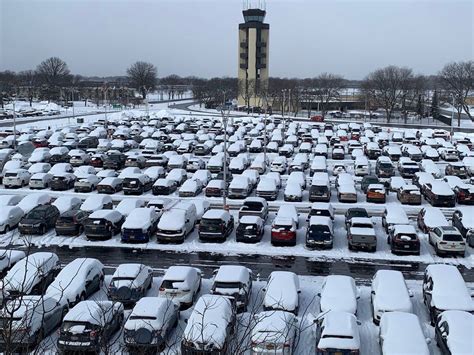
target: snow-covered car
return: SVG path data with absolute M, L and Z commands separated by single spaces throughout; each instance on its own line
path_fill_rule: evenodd
M 63 267 L 54 280 L 47 288 L 45 294 L 56 299 L 61 306 L 69 308 L 84 300 L 101 289 L 101 286 L 104 280 L 104 266 L 99 260 L 92 258 L 77 258 L 72 261 Z
M 17 188 L 25 186 L 27 186 L 31 177 L 31 173 L 28 170 L 21 168 L 17 169 L 15 169 L 6 171 L 3 175 L 3 183 L 6 189 L 7 188 Z
M 136 303 L 140 298 L 144 297 L 153 284 L 153 270 L 149 267 L 145 265 L 137 263 L 130 264 L 120 264 L 115 271 L 108 287 L 108 296 L 110 300 L 123 303 L 127 305 Z
M 50 183 L 50 186 L 51 190 L 56 191 L 61 191 L 68 190 L 73 188 L 76 180 L 76 176 L 74 174 L 70 173 L 66 173 L 62 172 L 64 173 L 55 173 Z
M 101 180 L 97 185 L 96 189 L 97 189 L 98 193 L 107 194 L 114 194 L 114 193 L 122 191 L 123 187 L 123 181 L 121 178 L 115 177 L 109 176 L 111 177 L 106 177 Z
M 226 354 L 230 346 L 232 336 L 236 322 L 236 310 L 230 298 L 218 295 L 203 295 L 198 300 L 189 318 L 181 340 L 181 354 L 186 355 L 190 355 L 202 352 L 206 352 L 210 349 L 217 354 Z
M 28 169 L 28 170 L 31 174 L 42 173 L 48 173 L 51 168 L 51 164 L 47 163 L 33 163 Z
M 383 184 L 371 184 L 367 186 L 366 198 L 367 202 L 370 202 L 385 203 L 386 199 L 386 192 L 385 188 Z
M 401 187 L 397 190 L 397 197 L 401 204 L 418 205 L 420 205 L 422 201 L 421 192 L 418 186 L 412 184 L 408 184 Z
M 124 199 L 114 208 L 124 216 L 127 217 L 134 209 L 144 207 L 146 203 L 142 200 L 138 199 Z
M 379 336 L 379 340 L 382 352 L 383 355 L 408 354 L 430 355 L 430 352 L 417 315 L 410 313 L 396 311 L 383 313 L 380 321 Z
M 165 348 L 167 341 L 174 329 L 178 325 L 179 317 L 179 311 L 178 306 L 172 301 L 168 299 L 157 297 L 142 297 L 136 304 L 124 325 L 124 341 L 129 353 L 145 353 L 146 351 L 159 352 Z
M 342 183 L 337 186 L 337 194 L 338 200 L 339 202 L 343 202 L 356 203 L 357 201 L 357 192 L 355 186 L 356 185 L 352 182 L 353 183 Z
M 51 204 L 58 208 L 60 214 L 62 214 L 68 211 L 78 209 L 82 203 L 82 201 L 80 198 L 73 196 L 60 196 Z
M 70 157 L 69 163 L 73 166 L 76 167 L 89 164 L 91 158 L 89 154 L 88 154 L 82 150 L 78 149 L 73 149 L 75 150 L 71 150 L 68 154 Z
M 345 312 L 353 314 L 357 314 L 357 300 L 359 297 L 359 293 L 353 278 L 349 276 L 339 275 L 330 275 L 325 277 L 324 281 L 321 287 L 320 300 L 320 312 L 336 311 Z
M 187 177 L 187 174 L 185 169 L 179 168 L 175 168 L 171 170 L 170 170 L 168 174 L 166 175 L 166 179 L 174 181 L 178 187 L 179 186 L 181 185 L 186 181 Z
M 121 327 L 124 319 L 124 307 L 120 302 L 87 300 L 80 302 L 68 311 L 58 332 L 59 333 L 57 343 L 60 352 L 92 352 L 99 353 L 103 343 L 108 342 Z
M 316 354 L 321 355 L 341 353 L 342 354 L 359 354 L 361 343 L 357 320 L 354 314 L 340 311 L 329 311 L 316 319 L 317 328 L 316 331 Z
M 252 185 L 249 178 L 245 176 L 239 175 L 235 175 L 229 185 L 228 192 L 228 197 L 232 199 L 240 199 L 245 198 L 249 196 L 252 190 Z
M 146 169 L 142 172 L 146 175 L 149 176 L 152 181 L 155 182 L 157 179 L 165 177 L 166 173 L 164 168 L 160 166 L 151 166 Z
M 273 271 L 270 275 L 266 286 L 264 290 L 265 293 L 263 303 L 263 307 L 265 311 L 272 311 L 280 310 L 290 312 L 296 315 L 298 314 L 299 306 L 299 293 L 301 292 L 298 277 L 295 273 L 286 271 Z
M 23 196 L 17 195 L 0 195 L 0 206 L 13 206 L 18 205 L 18 203 L 22 200 Z
M 18 208 L 19 207 L 23 210 L 25 214 L 27 213 L 37 206 L 51 203 L 52 199 L 50 195 L 45 193 L 32 193 L 34 194 L 29 194 L 24 197 L 18 204 Z
M 58 301 L 54 298 L 47 295 L 29 295 L 17 299 L 9 300 L 0 312 L 0 317 L 5 320 L 0 327 L 3 333 L 11 332 L 12 335 L 0 337 L 0 348 L 7 349 L 13 353 L 20 353 L 24 351 L 30 351 L 45 338 L 49 336 L 61 323 L 62 317 L 68 309 L 57 306 Z
M 167 195 L 171 194 L 177 190 L 177 182 L 174 180 L 169 179 L 165 178 L 158 178 L 154 183 L 152 187 L 152 193 L 155 195 Z
M 79 178 L 74 182 L 74 191 L 77 192 L 91 192 L 96 189 L 99 182 L 101 181 L 99 177 L 98 177 L 94 174 L 89 174 L 89 175 Z
M 107 195 L 100 194 L 96 194 L 88 197 L 86 199 L 81 205 L 80 208 L 83 211 L 90 213 L 100 210 L 105 209 L 112 209 L 113 205 L 111 197 Z
M 456 176 L 461 178 L 462 179 L 467 179 L 468 177 L 468 171 L 465 166 L 463 162 L 453 162 L 448 164 L 445 168 L 445 175 L 450 176 Z
M 411 313 L 413 312 L 413 308 L 410 297 L 413 295 L 408 289 L 404 279 L 403 275 L 400 271 L 392 270 L 378 270 L 373 277 L 371 285 L 371 298 L 372 316 L 374 324 L 379 324 L 382 315 L 387 312 L 404 312 Z
M 433 160 L 423 159 L 421 162 L 421 171 L 424 172 L 431 174 L 434 178 L 441 178 L 442 174 L 440 169 L 437 164 L 432 161 Z
M 73 166 L 69 163 L 58 163 L 54 165 L 53 165 L 49 171 L 50 174 L 67 173 L 73 173 Z
M 0 233 L 7 233 L 13 229 L 17 227 L 24 215 L 23 211 L 20 207 L 16 206 L 3 206 L 0 210 Z
M 153 182 L 151 178 L 147 175 L 142 173 L 136 173 L 132 174 L 128 174 L 123 177 L 123 191 L 125 195 L 133 194 L 136 195 L 140 195 L 149 190 L 152 189 Z
M 7 273 L 3 279 L 1 285 L 2 290 L 1 295 L 3 302 L 9 299 L 24 295 L 29 295 L 37 293 L 42 294 L 53 280 L 60 270 L 60 264 L 58 256 L 54 253 L 48 252 L 37 252 L 31 254 L 17 262 Z
M 162 279 L 159 289 L 159 297 L 164 297 L 172 300 L 179 305 L 181 309 L 189 308 L 197 297 L 201 288 L 201 277 L 202 273 L 200 269 L 187 266 L 171 266 L 166 271 Z
M 0 249 L 0 276 L 3 278 L 5 275 L 15 264 L 26 256 L 26 253 L 23 251 L 11 249 L 5 250 L 7 249 Z
M 474 315 L 463 311 L 445 311 L 438 316 L 435 327 L 435 336 L 436 342 L 443 354 L 468 354 L 472 353 L 473 345 L 472 335 L 474 331 Z
M 420 230 L 426 233 L 433 229 L 437 227 L 448 226 L 450 225 L 443 213 L 440 209 L 435 207 L 427 206 L 428 207 L 423 207 L 420 211 L 417 216 L 417 224 Z
M 347 231 L 348 247 L 350 251 L 356 249 L 367 250 L 375 253 L 377 246 L 377 240 L 375 230 L 373 225 L 373 221 L 369 218 L 361 217 L 351 217 Z
M 474 304 L 469 291 L 461 274 L 455 265 L 443 264 L 430 264 L 425 269 L 423 281 L 423 299 L 424 303 L 427 308 L 430 315 L 431 324 L 435 325 L 437 318 L 443 311 L 452 310 L 465 311 L 470 313 L 474 312 Z
M 48 173 L 36 173 L 31 176 L 31 177 L 28 184 L 30 189 L 45 189 L 49 187 L 53 178 L 53 175 Z
M 205 189 L 205 196 L 208 197 L 221 197 L 223 194 L 225 190 L 225 184 L 223 180 L 212 179 L 214 180 L 210 180 Z
M 382 225 L 387 233 L 388 233 L 392 226 L 397 225 L 407 225 L 410 223 L 407 214 L 402 206 L 398 205 L 388 205 L 385 209 L 382 216 Z
M 127 216 L 125 221 L 122 226 L 121 235 L 121 242 L 148 242 L 151 237 L 156 230 L 156 226 L 159 218 L 159 216 L 153 208 L 136 208 Z
M 454 207 L 456 202 L 456 196 L 454 192 L 450 187 L 449 184 L 442 180 L 435 180 L 425 184 L 424 195 L 426 200 L 433 206 L 439 206 Z
M 214 271 L 214 277 L 210 293 L 216 295 L 220 295 L 233 297 L 235 305 L 238 311 L 246 311 L 249 303 L 252 290 L 252 271 L 244 266 L 236 265 L 224 265 Z
M 284 192 L 284 201 L 286 201 L 301 202 L 303 198 L 303 193 L 301 185 L 293 181 L 287 181 L 287 183 Z
M 92 212 L 84 211 L 90 215 L 84 224 L 84 231 L 87 238 L 92 240 L 99 239 L 108 239 L 119 233 L 124 222 L 125 218 L 118 211 L 110 209 L 100 209 Z
M 441 147 L 443 148 L 439 148 L 440 155 L 443 160 L 448 161 L 458 161 L 459 159 L 458 152 L 453 148 L 447 148 Z
M 50 150 L 49 148 L 36 148 L 28 159 L 28 162 L 33 164 L 34 163 L 44 162 L 48 162 L 51 157 Z
M 255 324 L 252 328 L 250 333 L 253 354 L 264 354 L 269 352 L 277 354 L 293 354 L 297 343 L 297 337 L 296 333 L 298 326 L 298 321 L 295 315 L 291 313 L 283 311 L 265 311 L 254 315 L 254 320 Z
M 179 192 L 179 197 L 194 197 L 201 193 L 202 189 L 202 182 L 199 180 L 195 180 L 189 179 L 191 180 L 186 180 L 179 189 L 178 194 Z
M 69 161 L 69 157 L 68 152 L 69 154 L 69 150 L 67 147 L 57 146 L 59 147 L 54 147 L 50 149 L 50 152 L 51 156 L 49 162 L 52 164 L 62 163 L 66 163 Z

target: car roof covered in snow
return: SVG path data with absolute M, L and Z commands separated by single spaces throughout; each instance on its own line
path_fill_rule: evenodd
M 112 198 L 108 195 L 100 194 L 94 194 L 96 195 L 91 195 L 87 197 L 80 207 L 81 210 L 85 210 L 85 211 L 97 209 L 95 208 L 100 207 L 104 204 L 107 204 L 112 202 Z
M 143 207 L 145 203 L 143 200 L 139 199 L 124 199 L 117 205 L 115 209 L 123 215 L 126 216 L 133 210 L 136 208 Z
M 450 225 L 443 213 L 439 208 L 430 206 L 425 206 L 427 207 L 424 207 L 425 214 L 424 215 L 424 222 L 428 227 L 432 228 L 440 226 L 448 226 Z
M 243 266 L 239 265 L 223 265 L 219 267 L 219 268 L 215 276 L 214 282 L 241 282 L 246 283 L 251 277 L 251 271 L 247 268 Z
M 317 347 L 323 349 L 331 348 L 338 349 L 350 349 L 354 350 L 360 348 L 360 340 L 356 317 L 350 313 L 338 311 L 330 311 L 325 314 L 322 322 L 324 329 Z
M 383 353 L 388 355 L 405 354 L 429 355 L 430 353 L 417 315 L 411 313 L 401 312 L 384 312 L 380 322 L 380 335 L 383 339 L 382 349 Z
M 332 228 L 332 221 L 330 217 L 324 216 L 311 216 L 309 221 L 309 225 L 324 225 L 330 227 L 328 228 Z
M 472 354 L 474 350 L 473 336 L 474 332 L 474 315 L 463 311 L 446 311 L 441 313 L 439 320 L 439 322 L 447 321 L 449 328 L 449 332 L 447 336 L 447 344 L 451 353 L 454 354 Z
M 245 215 L 241 217 L 240 216 L 239 223 L 246 224 L 262 224 L 263 222 L 262 218 L 258 216 Z
M 411 225 L 405 225 L 401 224 L 403 225 L 394 225 L 393 233 L 394 235 L 401 234 L 417 234 L 416 231 L 415 227 Z
M 467 287 L 461 274 L 455 266 L 446 264 L 429 264 L 425 271 L 432 278 L 434 285 L 431 296 L 432 296 L 431 303 L 440 310 L 457 310 L 474 311 L 474 303 L 468 291 Z
M 122 226 L 123 229 L 142 229 L 149 226 L 150 222 L 157 218 L 155 208 L 141 207 L 132 210 L 129 214 Z
M 201 270 L 200 269 L 188 266 L 170 266 L 166 271 L 163 277 L 163 280 L 178 281 L 184 281 L 190 276 L 195 273 L 201 274 Z
M 273 344 L 284 343 L 295 325 L 296 318 L 294 314 L 284 311 L 270 311 L 265 311 L 254 315 L 255 325 L 251 330 L 251 341 L 257 343 L 268 343 Z
M 376 273 L 372 283 L 372 289 L 375 293 L 375 297 L 373 297 L 373 301 L 377 308 L 384 311 L 399 311 L 412 312 L 412 305 L 403 275 L 400 271 L 394 270 L 378 270 Z
M 351 277 L 343 275 L 330 275 L 325 278 L 321 294 L 320 306 L 322 312 L 331 310 L 347 312 L 355 314 L 357 310 L 357 291 L 354 279 Z
M 210 209 L 203 214 L 202 218 L 205 219 L 226 219 L 229 214 L 227 211 L 218 209 Z
M 264 299 L 265 306 L 272 309 L 277 309 L 289 311 L 294 311 L 298 306 L 298 301 L 299 281 L 298 277 L 295 273 L 286 271 L 273 271 L 270 275 L 266 288 Z
M 130 316 L 123 327 L 128 330 L 134 330 L 142 328 L 150 328 L 153 330 L 161 330 L 168 320 L 170 320 L 174 312 L 176 305 L 173 305 L 173 301 L 170 299 L 162 297 L 142 297 L 134 306 Z M 155 317 L 155 319 L 150 319 L 150 316 Z
M 151 268 L 143 264 L 137 263 L 127 263 L 123 264 L 120 264 L 116 269 L 112 277 L 112 278 L 123 277 L 137 277 L 141 271 L 145 269 L 150 270 L 151 270 Z
M 87 301 L 82 301 L 75 305 L 65 316 L 63 321 L 76 322 L 86 322 L 97 325 L 101 326 L 105 325 L 106 319 L 105 313 L 108 313 L 114 309 L 118 310 L 123 309 L 123 305 L 118 302 L 107 301 L 85 300 Z

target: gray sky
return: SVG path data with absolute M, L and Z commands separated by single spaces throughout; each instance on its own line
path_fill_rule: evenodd
M 242 21 L 242 0 L 0 0 L 0 70 L 20 70 L 31 69 L 48 56 L 57 56 L 66 61 L 73 73 L 87 75 L 123 75 L 130 64 L 137 60 L 149 61 L 158 66 L 159 77 L 171 74 L 204 76 L 237 76 L 237 24 Z M 446 62 L 474 59 L 474 0 L 411 1 L 407 0 L 267 0 L 267 21 L 270 25 L 270 76 L 309 77 L 324 72 L 338 73 L 350 79 L 362 79 L 369 71 L 391 64 L 411 67 L 417 72 L 425 74 L 436 73 Z

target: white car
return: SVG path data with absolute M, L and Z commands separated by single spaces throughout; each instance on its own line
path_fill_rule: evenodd
M 69 308 L 84 300 L 96 292 L 100 290 L 102 284 L 104 279 L 104 266 L 99 260 L 92 258 L 76 258 L 65 266 L 62 269 L 51 284 L 47 287 L 45 294 L 58 300 L 61 305 Z
M 96 211 L 104 209 L 112 209 L 113 203 L 112 205 L 112 200 L 110 196 L 101 194 L 96 194 L 98 195 L 92 195 L 87 198 L 80 206 L 80 210 L 90 213 Z
M 113 301 L 120 302 L 124 304 L 135 304 L 140 298 L 144 297 L 153 284 L 153 270 L 144 264 L 134 263 L 132 264 L 120 264 L 115 271 L 108 287 L 108 297 Z
M 359 297 L 359 293 L 354 280 L 352 277 L 341 275 L 331 275 L 326 277 L 323 283 L 321 293 L 319 294 L 320 298 L 320 312 L 335 311 L 345 312 L 355 314 L 357 313 L 357 301 Z
M 31 177 L 31 173 L 28 172 L 28 170 L 20 168 L 21 169 L 16 169 L 7 171 L 4 173 L 3 182 L 4 186 L 7 188 L 22 187 L 28 185 Z
M 284 271 L 273 271 L 270 275 L 268 282 L 265 289 L 264 302 L 263 306 L 265 311 L 276 310 L 281 310 L 293 313 L 297 315 L 299 308 L 299 293 L 301 292 L 298 277 L 295 273 Z
M 31 163 L 48 162 L 51 157 L 50 150 L 49 148 L 36 148 L 32 153 L 28 160 L 29 163 Z
M 379 335 L 379 340 L 382 352 L 383 355 L 411 354 L 424 355 L 429 355 L 430 352 L 417 315 L 411 313 L 399 312 L 388 312 L 383 314 L 380 322 Z
M 44 189 L 49 187 L 51 182 L 53 178 L 53 175 L 48 173 L 36 173 L 31 176 L 31 177 L 28 184 L 30 189 Z
M 22 200 L 23 196 L 17 195 L 0 195 L 0 206 L 13 206 L 18 205 L 18 203 Z
M 177 325 L 179 320 L 179 314 L 178 305 L 168 299 L 156 297 L 142 297 L 136 304 L 124 325 L 124 340 L 125 344 L 129 349 L 129 353 L 138 353 L 145 352 L 149 349 L 163 349 L 166 345 L 167 339 Z M 146 338 L 142 334 L 147 334 Z
M 48 194 L 44 193 L 32 193 L 34 194 L 29 194 L 24 197 L 18 204 L 18 208 L 19 207 L 23 210 L 25 214 L 29 212 L 35 207 L 51 203 L 52 199 Z
M 58 163 L 54 165 L 53 165 L 49 172 L 50 173 L 54 175 L 54 174 L 65 173 L 73 173 L 73 166 L 69 163 Z
M 168 298 L 180 305 L 180 308 L 187 308 L 191 306 L 198 295 L 200 291 L 202 274 L 201 270 L 193 267 L 185 266 L 172 266 L 166 270 L 159 288 L 159 296 Z
M 360 350 L 360 337 L 357 320 L 354 314 L 340 311 L 327 311 L 316 319 L 317 328 L 316 333 L 316 354 L 351 354 L 359 354 Z
M 457 228 L 452 226 L 440 226 L 442 227 L 437 227 L 429 231 L 429 242 L 434 248 L 437 255 L 453 254 L 458 255 L 464 257 L 466 248 L 466 244 L 461 234 Z
M 68 211 L 78 209 L 82 203 L 82 201 L 80 198 L 72 196 L 60 196 L 51 204 L 57 207 L 60 215 Z
M 134 209 L 143 207 L 145 206 L 145 202 L 143 200 L 139 199 L 124 199 L 114 208 L 124 216 L 127 217 Z
M 381 318 L 384 313 L 397 311 L 411 313 L 413 312 L 413 307 L 410 298 L 413 294 L 408 289 L 404 279 L 403 275 L 400 271 L 392 270 L 378 270 L 372 279 L 371 290 L 371 302 L 373 314 L 373 320 L 375 324 L 379 324 Z
M 78 178 L 74 183 L 74 191 L 77 192 L 91 192 L 97 188 L 97 186 L 101 180 L 101 179 L 94 174 L 89 174 L 89 175 Z
M 294 314 L 283 311 L 266 311 L 254 315 L 254 320 L 255 324 L 251 329 L 251 334 L 252 354 L 268 354 L 270 348 L 272 354 L 293 354 L 297 343 L 297 337 L 296 333 L 298 326 L 298 320 Z
M 7 233 L 11 230 L 17 227 L 24 215 L 23 211 L 20 207 L 16 206 L 3 206 L 0 210 L 0 233 Z
M 4 249 L 0 249 L 0 275 L 3 277 L 8 270 L 15 265 L 15 264 L 26 256 L 25 252 L 17 250 L 10 249 L 6 250 Z
M 51 164 L 47 163 L 33 163 L 28 169 L 28 170 L 31 174 L 40 173 L 48 173 L 51 168 Z

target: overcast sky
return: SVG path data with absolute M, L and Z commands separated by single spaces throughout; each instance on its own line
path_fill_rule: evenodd
M 138 60 L 150 61 L 157 66 L 160 77 L 172 74 L 208 77 L 217 76 L 237 76 L 237 35 L 238 23 L 243 21 L 241 12 L 243 4 L 241 0 L 0 0 L 0 70 L 20 70 L 31 69 L 48 56 L 58 56 L 67 62 L 72 72 L 76 74 L 105 76 L 110 75 L 123 75 L 130 64 Z M 266 0 L 267 20 L 270 25 L 270 75 L 286 77 L 311 77 L 323 72 L 338 73 L 350 79 L 362 79 L 369 71 L 391 64 L 412 67 L 417 73 L 434 74 L 447 62 L 474 59 L 474 0 L 440 0 L 436 1 L 394 0 Z

